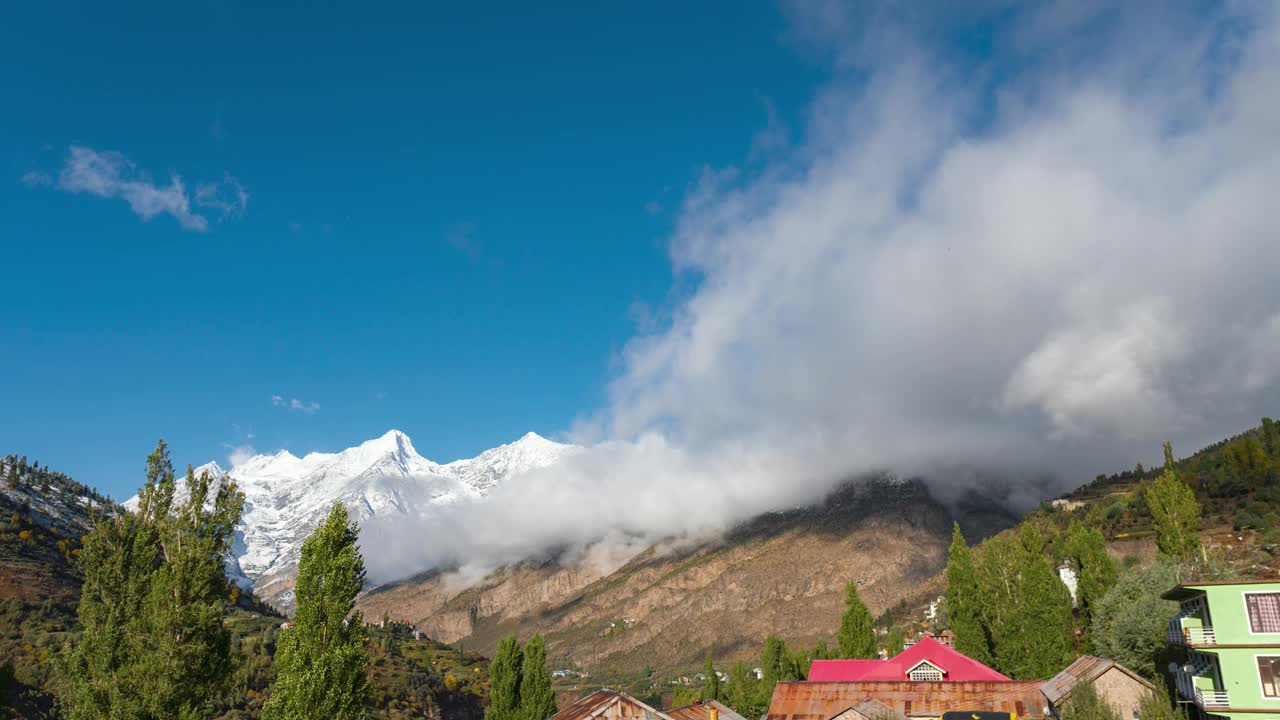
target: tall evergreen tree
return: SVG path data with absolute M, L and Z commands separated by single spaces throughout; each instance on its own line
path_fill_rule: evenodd
M 162 562 L 153 574 L 142 608 L 139 638 L 146 638 L 145 645 L 135 649 L 141 668 L 139 682 L 151 718 L 205 718 L 212 714 L 216 701 L 224 694 L 234 671 L 230 630 L 223 624 L 223 605 L 229 591 L 223 561 L 242 511 L 244 498 L 232 480 L 220 483 L 210 505 L 211 480 L 206 472 L 197 478 L 189 467 L 185 481 L 187 499 L 164 515 L 154 517 Z M 172 470 L 166 472 L 166 489 L 172 484 Z
M 874 632 L 873 619 L 868 609 L 858 596 L 856 583 L 850 580 L 846 586 L 846 608 L 842 616 L 837 638 L 840 657 L 844 659 L 874 659 L 878 657 L 876 638 Z
M 100 519 L 80 554 L 85 577 L 78 614 L 85 630 L 78 644 L 66 650 L 61 665 L 64 690 L 61 701 L 71 720 L 94 718 L 183 719 L 208 718 L 232 674 L 230 634 L 222 622 L 222 596 L 227 587 L 222 561 L 244 501 L 233 482 L 222 483 L 209 510 L 210 478 L 187 476 L 189 496 L 181 506 L 173 509 L 174 475 L 166 446 L 162 440 L 148 458 L 147 481 L 139 495 L 139 511 Z
M 703 688 L 702 686 L 701 700 L 705 702 L 721 699 L 720 686 L 720 681 L 715 669 L 710 651 L 708 651 L 705 658 L 703 672 L 705 678 Z
M 764 707 L 759 700 L 760 693 L 757 687 L 760 681 L 751 673 L 744 661 L 738 661 L 732 666 L 726 696 L 726 704 L 735 711 L 747 718 L 758 718 L 763 712 Z
M 319 718 L 346 720 L 364 717 L 368 690 L 366 634 L 361 613 L 353 611 L 355 599 L 365 580 L 365 567 L 357 547 L 358 529 L 341 502 L 335 502 L 326 520 L 303 544 L 295 587 L 296 608 L 293 627 L 283 632 L 278 639 L 275 660 L 277 679 L 262 713 L 263 720 L 312 720 Z
M 1191 488 L 1179 479 L 1175 465 L 1170 443 L 1164 442 L 1165 467 L 1162 475 L 1149 485 L 1145 492 L 1146 502 L 1152 515 L 1157 537 L 1157 547 L 1161 553 L 1179 559 L 1192 557 L 1199 547 L 1200 507 Z
M 1043 551 L 1044 541 L 1038 529 L 1032 523 L 1024 523 L 1017 538 L 1016 554 L 1011 559 L 1018 577 L 1013 606 L 1001 625 L 993 628 L 996 661 L 999 670 L 1018 679 L 1034 679 L 1052 677 L 1069 663 L 1073 652 L 1073 621 L 1070 594 L 1051 567 Z
M 557 711 L 556 697 L 551 684 L 551 677 L 546 667 L 545 644 L 543 637 L 540 633 L 535 633 L 525 646 L 523 652 L 523 670 L 519 690 L 520 716 L 525 720 L 546 720 Z
M 490 691 L 490 704 L 485 713 L 485 720 L 521 720 L 520 709 L 520 687 L 523 671 L 523 656 L 520 645 L 515 635 L 508 635 L 501 639 L 489 669 Z
M 1082 629 L 1081 650 L 1087 653 L 1092 652 L 1092 634 L 1090 630 L 1097 605 L 1117 580 L 1118 572 L 1114 562 L 1106 550 L 1104 536 L 1095 528 L 1086 528 L 1079 520 L 1072 522 L 1068 530 L 1067 543 L 1068 562 L 1077 575 L 1077 597 Z
M 947 567 L 947 584 L 945 605 L 950 629 L 955 635 L 955 649 L 979 662 L 989 665 L 993 663 L 989 636 L 981 620 L 981 612 L 983 597 L 972 558 L 958 523 L 954 523 Z

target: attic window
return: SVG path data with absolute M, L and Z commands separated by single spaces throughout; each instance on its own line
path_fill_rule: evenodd
M 923 661 L 908 671 L 908 678 L 913 681 L 944 681 L 944 674 L 942 670 L 926 661 Z

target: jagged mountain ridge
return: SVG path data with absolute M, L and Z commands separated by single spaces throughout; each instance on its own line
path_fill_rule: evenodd
M 428 516 L 445 506 L 463 502 L 482 502 L 494 487 L 531 470 L 548 466 L 581 449 L 577 446 L 553 442 L 534 433 L 471 458 L 440 465 L 418 454 L 407 434 L 392 429 L 383 435 L 337 453 L 310 453 L 300 458 L 287 451 L 253 456 L 227 471 L 214 461 L 195 469 L 196 475 L 207 472 L 215 482 L 232 477 L 246 496 L 244 512 L 227 565 L 229 576 L 244 587 L 252 586 L 261 598 L 287 609 L 291 607 L 293 577 L 303 541 L 318 525 L 336 501 L 343 502 L 358 523 L 390 516 Z M 134 507 L 137 497 L 125 502 L 125 507 Z M 178 496 L 186 494 L 180 482 Z

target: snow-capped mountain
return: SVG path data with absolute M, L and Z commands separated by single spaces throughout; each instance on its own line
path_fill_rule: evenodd
M 448 504 L 482 501 L 493 488 L 523 473 L 552 465 L 580 447 L 552 442 L 531 432 L 514 442 L 487 451 L 474 458 L 439 464 L 417 454 L 408 435 L 393 429 L 382 436 L 337 453 L 310 453 L 300 458 L 283 449 L 272 455 L 255 455 L 227 472 L 214 461 L 195 469 L 196 476 L 206 471 L 215 481 L 231 476 L 246 496 L 244 512 L 228 563 L 229 576 L 245 586 L 252 584 L 260 596 L 290 606 L 292 579 L 303 541 L 324 518 L 335 501 L 342 501 L 358 522 L 398 515 L 425 516 Z M 124 504 L 133 508 L 136 496 Z

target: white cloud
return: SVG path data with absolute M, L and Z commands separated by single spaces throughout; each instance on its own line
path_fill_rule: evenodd
M 287 409 L 292 412 L 301 412 L 308 415 L 316 413 L 320 408 L 319 403 L 313 401 L 309 402 L 305 402 L 296 398 L 291 399 L 287 399 L 279 395 L 272 395 L 271 400 L 273 406 Z
M 87 147 L 71 146 L 57 181 L 57 189 L 72 193 L 85 193 L 104 198 L 117 198 L 126 201 L 135 214 L 147 221 L 161 214 L 171 215 L 185 230 L 206 231 L 209 227 L 209 218 L 192 210 L 192 201 L 180 176 L 172 173 L 167 185 L 157 184 L 123 155 L 113 151 L 100 152 Z M 240 217 L 243 213 L 248 196 L 239 182 L 228 174 L 220 183 L 199 184 L 195 197 L 196 206 L 220 210 L 222 217 Z M 28 185 L 45 184 L 37 181 L 46 176 L 42 173 L 29 173 L 23 178 Z
M 237 467 L 244 462 L 258 454 L 254 447 L 248 444 L 243 444 L 229 447 L 228 460 L 232 469 Z
M 1241 430 L 1280 408 L 1280 297 L 1277 188 L 1280 184 L 1280 30 L 1273 5 L 1251 4 L 1234 17 L 1190 18 L 1148 11 L 1106 22 L 1104 32 L 1076 35 L 1096 14 L 1033 13 L 992 43 L 1015 56 L 1009 65 L 976 73 L 894 25 L 875 35 L 876 19 L 843 18 L 844 3 L 796 4 L 798 36 L 814 31 L 843 72 L 815 101 L 807 130 L 760 167 L 708 169 L 686 197 L 669 250 L 683 288 L 659 327 L 635 337 L 620 355 L 608 405 L 574 429 L 575 440 L 601 443 L 563 467 L 504 485 L 482 510 L 461 506 L 412 537 L 429 550 L 398 554 L 388 527 L 371 526 L 378 574 L 454 560 L 475 564 L 515 559 L 532 548 L 585 547 L 611 534 L 647 539 L 711 533 L 763 510 L 788 507 L 817 496 L 837 481 L 876 468 L 927 475 L 940 489 L 979 482 L 984 470 L 1027 483 L 1053 473 L 1060 488 L 1159 457 L 1160 441 L 1168 437 L 1182 454 Z

